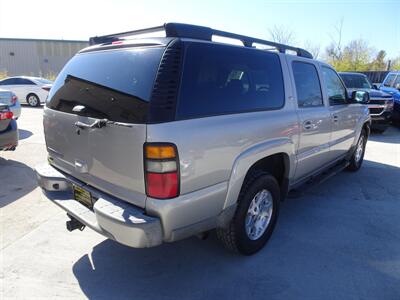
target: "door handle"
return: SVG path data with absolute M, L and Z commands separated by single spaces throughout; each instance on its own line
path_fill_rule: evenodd
M 333 115 L 333 122 L 337 123 L 339 121 L 339 117 L 337 115 Z
M 306 121 L 304 121 L 303 124 L 303 128 L 306 130 L 311 130 L 313 127 L 312 121 L 308 120 Z

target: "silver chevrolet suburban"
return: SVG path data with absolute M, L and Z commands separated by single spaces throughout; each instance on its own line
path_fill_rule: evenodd
M 184 24 L 168 23 L 163 26 L 91 38 L 91 46 L 81 51 L 70 60 L 58 76 L 50 92 L 44 111 L 44 127 L 49 164 L 36 167 L 38 182 L 47 198 L 66 211 L 70 219 L 67 223 L 68 230 L 82 229 L 86 226 L 111 239 L 132 247 L 150 247 L 204 233 L 216 228 L 217 235 L 228 249 L 247 255 L 253 254 L 262 248 L 270 237 L 277 221 L 280 203 L 290 191 L 313 179 L 345 168 L 355 172 L 361 166 L 370 129 L 370 118 L 367 105 L 369 94 L 364 91 L 355 91 L 349 96 L 341 79 L 331 66 L 315 60 L 306 50 L 210 28 Z M 242 46 L 214 41 L 219 38 L 239 41 Z M 160 39 L 142 36 L 153 32 L 162 32 Z

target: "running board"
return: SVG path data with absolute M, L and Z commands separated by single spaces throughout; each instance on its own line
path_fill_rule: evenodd
M 288 195 L 288 198 L 297 198 L 303 196 L 308 190 L 309 189 L 326 181 L 330 178 L 344 170 L 346 168 L 347 168 L 350 163 L 346 160 L 324 171 L 317 175 L 313 176 L 306 180 L 296 185 L 290 191 Z

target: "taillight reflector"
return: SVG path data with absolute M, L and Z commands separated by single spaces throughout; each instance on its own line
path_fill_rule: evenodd
M 147 173 L 147 193 L 150 197 L 162 199 L 172 198 L 178 196 L 178 175 L 176 171 L 172 173 Z

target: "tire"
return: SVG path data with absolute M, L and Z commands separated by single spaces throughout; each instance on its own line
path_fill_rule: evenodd
M 349 162 L 350 162 L 349 167 L 348 165 L 347 170 L 354 172 L 359 170 L 362 164 L 365 152 L 365 150 L 367 139 L 367 135 L 365 129 L 363 129 L 360 136 L 353 154 Z M 362 147 L 361 149 L 358 147 Z
M 37 107 L 40 106 L 40 101 L 39 97 L 35 94 L 32 93 L 27 95 L 26 100 L 29 106 L 33 107 Z
M 280 188 L 276 179 L 268 173 L 264 172 L 256 172 L 244 182 L 238 198 L 238 204 L 234 216 L 228 225 L 223 228 L 217 228 L 217 235 L 219 239 L 228 250 L 245 255 L 251 255 L 257 252 L 263 248 L 271 236 L 275 226 L 279 212 L 280 194 Z M 264 224 L 265 228 L 262 230 L 249 232 L 249 228 L 255 228 L 256 224 Z M 258 211 L 259 223 L 252 221 L 257 217 L 251 213 Z M 265 205 L 263 210 L 261 204 L 272 203 L 270 211 L 265 208 L 271 205 Z M 259 202 L 256 206 L 256 195 Z

